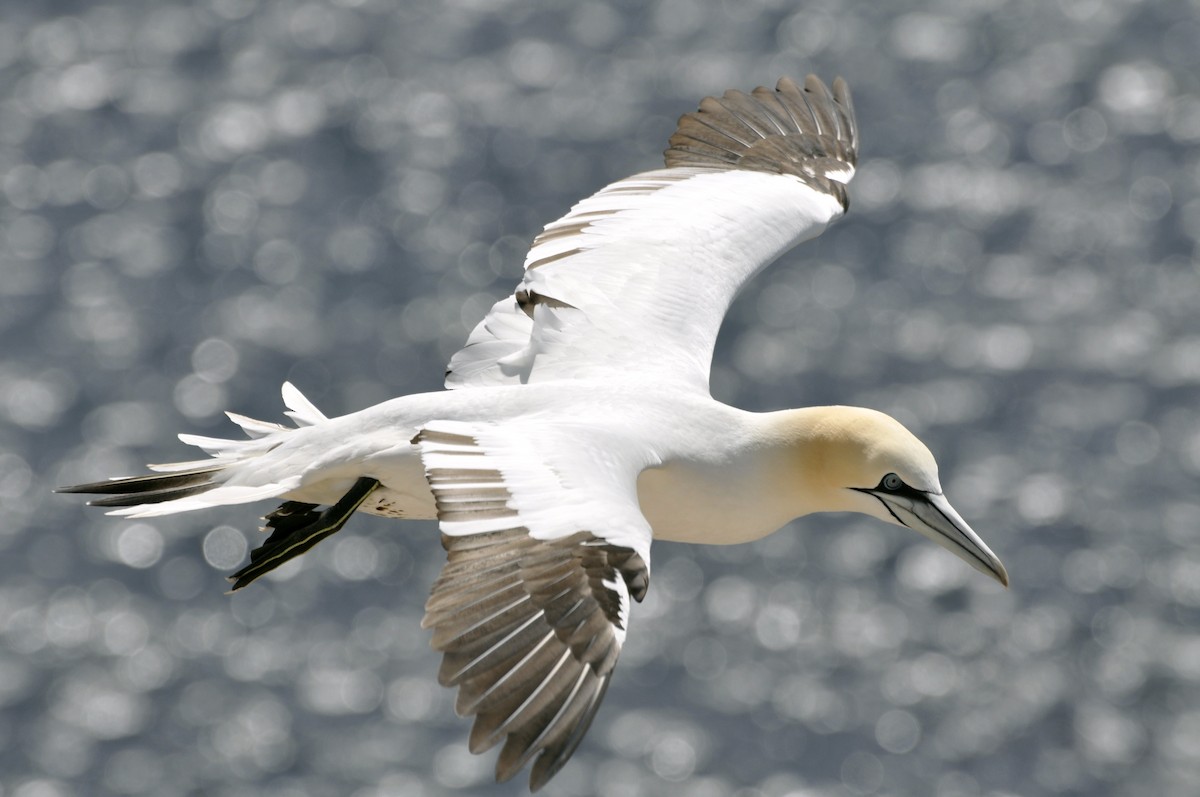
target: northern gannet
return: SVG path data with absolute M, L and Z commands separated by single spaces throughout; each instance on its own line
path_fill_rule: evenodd
M 705 98 L 696 112 L 683 115 L 665 153 L 665 168 L 619 180 L 581 202 L 535 237 L 517 290 L 493 306 L 449 364 L 445 391 L 403 396 L 342 417 L 327 418 L 288 383 L 281 392 L 296 429 L 229 413 L 250 439 L 238 441 L 179 435 L 212 459 L 149 466 L 154 474 L 62 488 L 104 496 L 90 502 L 123 516 L 146 517 L 280 497 L 284 503 L 264 517 L 271 534 L 232 578 L 235 591 L 339 530 L 355 510 L 403 518 L 437 518 L 448 559 L 427 603 L 423 625 L 433 629 L 432 646 L 444 654 L 439 681 L 458 688 L 457 713 L 475 717 L 468 747 L 477 754 L 503 741 L 495 776 L 506 781 L 534 758 L 529 787 L 537 791 L 563 766 L 580 743 L 610 682 L 630 619 L 631 601 L 641 601 L 649 586 L 651 539 L 723 545 L 759 539 L 801 516 L 818 512 L 857 512 L 918 531 L 1006 586 L 1006 569 L 944 497 L 933 454 L 897 420 L 871 409 L 835 406 L 752 414 L 711 399 L 708 380 L 715 339 L 727 307 L 743 283 L 784 252 L 821 232 L 847 209 L 846 187 L 857 161 L 857 128 L 847 84 L 809 76 L 801 86 L 784 77 L 775 87 Z

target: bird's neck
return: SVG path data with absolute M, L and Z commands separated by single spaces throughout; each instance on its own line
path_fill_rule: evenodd
M 809 408 L 761 414 L 739 412 L 731 425 L 737 432 L 723 435 L 715 428 L 700 437 L 725 441 L 642 472 L 637 484 L 642 511 L 650 522 L 656 538 L 684 542 L 718 544 L 746 542 L 766 536 L 798 517 L 816 512 L 855 510 L 854 498 L 859 495 L 837 484 L 847 476 L 837 471 L 837 421 L 847 408 Z
M 846 426 L 860 410 L 856 408 L 830 406 L 794 409 L 767 413 L 760 416 L 763 459 L 770 464 L 766 472 L 771 482 L 768 487 L 785 505 L 782 509 L 793 518 L 817 512 L 855 511 L 858 495 L 845 487 L 854 483 L 845 454 Z

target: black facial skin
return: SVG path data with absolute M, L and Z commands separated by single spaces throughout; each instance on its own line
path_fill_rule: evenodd
M 879 494 L 902 496 L 921 501 L 927 500 L 925 491 L 919 490 L 908 485 L 895 473 L 887 473 L 875 488 L 850 488 L 876 497 L 894 519 L 902 526 L 909 527 L 892 509 L 887 502 L 881 498 Z

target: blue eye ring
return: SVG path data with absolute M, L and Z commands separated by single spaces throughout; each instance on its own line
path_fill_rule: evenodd
M 883 477 L 880 484 L 883 489 L 890 492 L 894 492 L 900 489 L 905 485 L 903 481 L 896 473 L 889 473 Z

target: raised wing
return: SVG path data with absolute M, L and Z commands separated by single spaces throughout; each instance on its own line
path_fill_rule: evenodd
M 586 439 L 553 437 L 543 430 L 450 422 L 429 423 L 415 438 L 436 503 L 448 560 L 428 599 L 423 626 L 434 628 L 433 647 L 444 654 L 438 680 L 445 686 L 458 686 L 457 713 L 476 716 L 468 748 L 478 754 L 504 740 L 496 768 L 497 780 L 508 780 L 535 756 L 529 786 L 536 791 L 564 765 L 582 740 L 607 688 L 627 630 L 631 598 L 641 601 L 648 587 L 650 529 L 636 504 L 636 477 L 642 465 L 610 448 L 608 457 L 591 457 Z
M 782 78 L 774 91 L 760 87 L 750 94 L 736 91 L 702 101 L 699 111 L 683 116 L 666 152 L 666 169 L 636 175 L 608 186 L 574 206 L 568 215 L 548 225 L 534 241 L 525 263 L 525 276 L 513 295 L 494 305 L 450 363 L 445 386 L 450 388 L 519 383 L 636 372 L 677 380 L 706 391 L 713 347 L 726 310 L 739 289 L 752 275 L 799 242 L 817 235 L 847 208 L 845 185 L 852 175 L 857 154 L 857 131 L 849 92 L 843 80 L 835 80 L 832 92 L 813 75 L 801 86 Z

